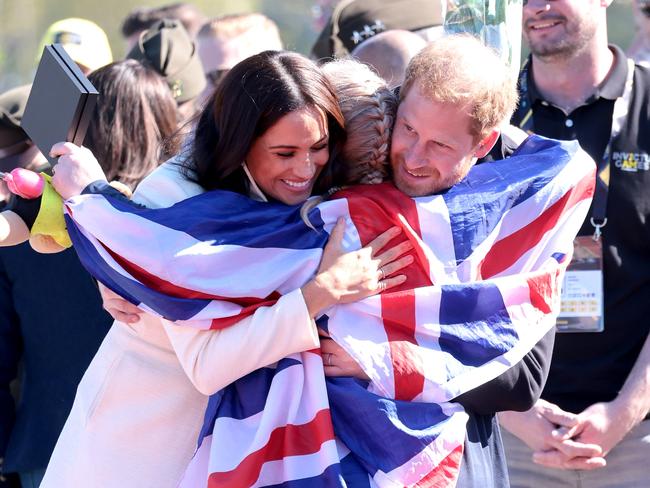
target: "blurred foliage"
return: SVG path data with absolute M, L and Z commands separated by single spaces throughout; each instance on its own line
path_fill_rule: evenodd
M 107 32 L 116 60 L 125 55 L 125 44 L 120 34 L 121 21 L 136 6 L 156 6 L 170 3 L 174 0 L 107 0 L 103 1 L 55 0 L 0 0 L 0 91 L 30 81 L 34 72 L 39 42 L 42 34 L 50 24 L 59 19 L 75 16 L 90 19 L 102 27 Z M 277 22 L 282 31 L 284 41 L 289 49 L 307 54 L 317 34 L 312 12 L 321 5 L 329 3 L 322 0 L 193 0 L 195 4 L 209 17 L 230 13 L 259 10 Z M 611 41 L 625 47 L 629 44 L 634 33 L 630 0 L 615 0 L 608 12 Z

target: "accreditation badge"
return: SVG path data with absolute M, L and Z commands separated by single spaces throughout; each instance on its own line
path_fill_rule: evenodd
M 600 332 L 604 331 L 603 306 L 603 276 L 602 239 L 595 240 L 591 235 L 577 237 L 574 241 L 574 256 L 567 269 L 562 286 L 561 301 L 561 310 L 556 323 L 557 332 L 567 333 L 584 332 Z

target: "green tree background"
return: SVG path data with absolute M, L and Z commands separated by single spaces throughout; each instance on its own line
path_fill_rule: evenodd
M 119 59 L 125 55 L 125 45 L 120 34 L 121 23 L 126 14 L 138 5 L 156 6 L 170 3 L 174 0 L 109 0 L 101 1 L 57 0 L 0 0 L 0 91 L 29 82 L 33 76 L 37 57 L 37 52 L 42 34 L 50 24 L 57 20 L 68 17 L 80 17 L 90 19 L 102 27 L 108 35 L 115 59 Z M 308 52 L 317 34 L 312 12 L 319 2 L 315 0 L 193 0 L 195 4 L 209 17 L 230 13 L 249 11 L 261 11 L 277 22 L 281 29 L 287 48 L 304 53 Z M 608 11 L 608 17 L 611 41 L 624 47 L 628 46 L 635 31 L 630 0 L 616 0 Z

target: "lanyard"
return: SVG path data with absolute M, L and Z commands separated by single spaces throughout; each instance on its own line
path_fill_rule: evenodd
M 609 185 L 611 152 L 613 143 L 620 133 L 628 113 L 633 89 L 634 61 L 627 58 L 627 75 L 624 89 L 622 95 L 616 99 L 614 105 L 610 137 L 604 152 L 601 163 L 598 168 L 590 222 L 595 229 L 593 239 L 597 241 L 601 236 L 601 229 L 608 223 L 606 214 Z M 520 72 L 518 83 L 521 101 L 519 106 L 513 117 L 513 123 L 528 133 L 534 133 L 533 113 L 532 104 L 529 96 L 528 83 L 528 60 L 526 60 Z

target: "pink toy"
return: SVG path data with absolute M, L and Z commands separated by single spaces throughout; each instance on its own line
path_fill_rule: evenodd
M 41 175 L 35 172 L 21 168 L 14 168 L 11 172 L 7 173 L 0 172 L 0 177 L 7 185 L 9 190 L 14 194 L 26 199 L 34 199 L 39 197 L 43 192 L 45 181 Z

